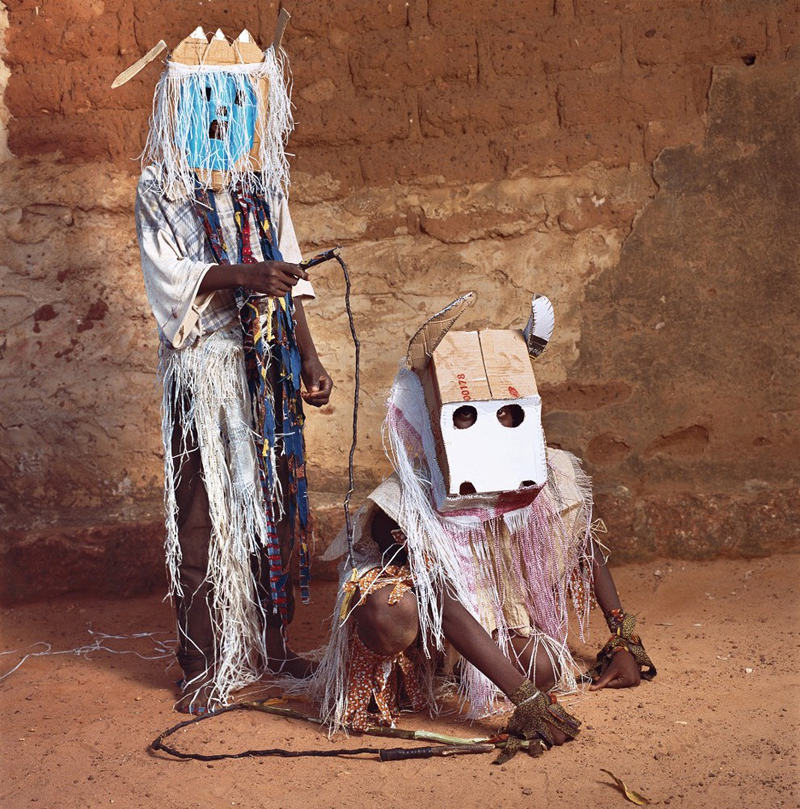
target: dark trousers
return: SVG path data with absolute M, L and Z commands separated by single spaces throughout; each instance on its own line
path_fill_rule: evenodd
M 183 426 L 176 422 L 172 440 L 172 448 L 176 471 L 176 497 L 178 509 L 178 534 L 182 557 L 179 573 L 183 596 L 175 598 L 179 636 L 178 662 L 185 673 L 195 673 L 213 667 L 215 660 L 215 639 L 212 619 L 213 585 L 207 578 L 211 532 L 208 497 L 203 479 L 201 458 L 195 435 L 191 431 L 187 437 L 187 452 L 182 456 L 180 438 Z M 269 569 L 266 551 L 252 557 L 252 568 L 256 594 L 264 609 L 266 627 L 281 628 L 281 615 L 273 614 L 269 588 Z M 291 527 L 287 518 L 276 525 L 281 551 L 281 560 L 284 571 L 289 568 L 291 556 Z M 292 620 L 295 608 L 294 589 L 290 576 L 286 588 L 288 620 Z M 278 474 L 285 488 L 286 474 L 286 463 L 279 463 Z

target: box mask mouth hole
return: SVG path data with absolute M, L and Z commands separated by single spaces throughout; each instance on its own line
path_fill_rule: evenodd
M 209 139 L 224 140 L 227 130 L 227 122 L 223 120 L 214 119 L 209 126 Z
M 456 429 L 467 429 L 475 424 L 477 420 L 477 411 L 475 407 L 468 405 L 462 405 L 453 412 L 453 424 Z
M 524 411 L 521 406 L 514 404 L 509 405 L 505 405 L 497 410 L 496 416 L 501 425 L 508 428 L 516 428 L 524 421 L 525 415 Z

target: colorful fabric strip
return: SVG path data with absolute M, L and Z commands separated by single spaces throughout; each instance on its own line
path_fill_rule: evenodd
M 275 523 L 276 457 L 285 457 L 288 473 L 287 490 L 282 492 L 290 529 L 290 547 L 299 539 L 301 569 L 300 573 L 302 601 L 308 604 L 310 574 L 307 541 L 310 530 L 303 430 L 304 417 L 300 392 L 301 358 L 294 331 L 292 292 L 281 298 L 265 297 L 239 286 L 235 292 L 242 330 L 246 368 L 252 408 L 257 426 L 257 454 L 268 527 L 268 537 L 262 537 L 269 565 L 270 596 L 273 613 L 279 613 L 285 625 L 288 620 L 286 589 L 289 572 L 282 567 L 279 539 Z M 237 189 L 231 192 L 238 238 L 235 263 L 254 263 L 250 214 L 254 217 L 263 260 L 282 261 L 268 205 L 264 197 Z M 198 181 L 195 193 L 195 209 L 205 231 L 212 254 L 219 265 L 231 265 L 231 250 L 225 242 L 217 211 L 214 191 L 202 188 Z M 269 372 L 276 367 L 277 390 L 271 390 Z

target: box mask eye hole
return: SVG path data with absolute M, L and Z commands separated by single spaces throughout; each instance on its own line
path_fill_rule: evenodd
M 465 481 L 460 485 L 459 492 L 460 495 L 468 495 L 477 493 L 475 487 L 471 482 Z
M 206 86 L 205 90 L 205 94 L 206 100 L 210 102 L 212 97 L 212 90 L 210 86 Z
M 244 99 L 241 91 L 237 89 L 235 95 L 234 99 L 234 103 L 239 106 L 244 106 Z
M 524 421 L 525 415 L 524 411 L 521 406 L 514 404 L 502 406 L 496 414 L 498 420 L 503 427 L 514 428 L 519 426 Z
M 477 411 L 473 406 L 465 405 L 456 409 L 453 413 L 453 424 L 456 429 L 466 429 L 472 426 L 477 421 Z

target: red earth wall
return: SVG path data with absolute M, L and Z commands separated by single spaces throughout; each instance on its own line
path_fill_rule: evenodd
M 769 0 L 507 0 L 503 2 L 287 2 L 293 16 L 284 40 L 294 74 L 293 214 L 303 249 L 342 244 L 354 275 L 354 305 L 364 347 L 358 486 L 360 497 L 389 470 L 379 441 L 383 401 L 406 341 L 425 318 L 467 288 L 480 294 L 467 326 L 520 327 L 532 292 L 545 292 L 556 305 L 558 324 L 553 343 L 537 366 L 548 440 L 584 456 L 617 559 L 763 554 L 797 545 L 797 315 L 798 195 L 800 3 Z M 4 598 L 15 600 L 77 589 L 123 594 L 148 589 L 161 579 L 160 475 L 154 326 L 143 294 L 133 225 L 133 194 L 158 65 L 113 92 L 111 79 L 163 38 L 171 47 L 198 25 L 234 36 L 246 26 L 263 46 L 271 41 L 278 3 L 90 0 L 8 0 L 3 61 L 9 153 L 0 165 L 2 355 L 2 557 L 15 574 L 5 577 Z M 320 270 L 310 319 L 321 352 L 338 385 L 332 404 L 309 418 L 308 437 L 319 540 L 325 546 L 339 527 L 350 418 L 352 359 L 339 277 Z

